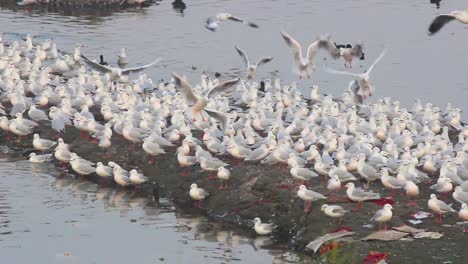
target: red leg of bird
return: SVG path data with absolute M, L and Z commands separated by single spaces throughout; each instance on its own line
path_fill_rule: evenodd
M 353 208 L 353 211 L 360 211 L 361 207 L 361 202 L 359 202 L 358 201 L 357 206 L 354 210 Z
M 384 229 L 386 232 L 387 230 L 387 222 L 385 222 Z
M 68 166 L 68 163 L 64 162 L 61 163 L 62 165 L 63 170 L 67 170 Z
M 304 211 L 304 213 L 308 213 L 310 211 L 311 203 L 312 202 L 305 202 Z
M 381 223 L 379 221 L 379 231 L 381 231 Z
M 210 180 L 217 178 L 216 172 L 215 174 L 214 172 L 210 174 L 207 179 Z

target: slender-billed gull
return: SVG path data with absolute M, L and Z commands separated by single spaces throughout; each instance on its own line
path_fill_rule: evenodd
M 462 23 L 467 24 L 468 24 L 468 9 L 461 11 L 454 11 L 449 14 L 442 14 L 437 16 L 431 23 L 429 27 L 429 31 L 430 35 L 432 35 L 438 32 L 442 27 L 448 23 L 453 20 L 457 20 Z
M 195 207 L 200 208 L 201 208 L 201 201 L 205 199 L 208 195 L 211 195 L 208 192 L 203 189 L 198 187 L 197 184 L 193 183 L 192 183 L 190 187 L 190 189 L 189 194 L 192 199 L 195 200 Z
M 444 213 L 451 212 L 455 212 L 455 211 L 451 206 L 440 200 L 439 200 L 435 194 L 431 194 L 427 204 L 430 210 L 431 209 L 435 214 L 436 212 L 436 217 L 435 221 L 438 223 L 442 223 L 442 216 Z
M 351 76 L 355 78 L 354 83 L 354 85 L 357 85 L 358 89 L 357 95 L 362 96 L 365 100 L 368 96 L 372 96 L 374 89 L 372 85 L 371 85 L 369 81 L 370 77 L 370 74 L 372 70 L 378 62 L 382 59 L 386 52 L 386 50 L 384 50 L 376 59 L 373 63 L 364 73 L 356 74 L 348 72 L 330 69 L 326 70 L 331 73 Z
M 369 220 L 379 222 L 379 232 L 381 229 L 381 223 L 385 223 L 384 230 L 387 230 L 387 222 L 390 221 L 393 215 L 392 211 L 393 207 L 389 204 L 385 204 L 383 208 L 377 211 L 376 212 L 372 218 Z
M 299 190 L 297 192 L 297 196 L 305 202 L 304 208 L 304 212 L 306 213 L 309 212 L 311 204 L 311 202 L 316 201 L 322 199 L 327 199 L 325 196 L 317 192 L 311 191 L 313 190 L 308 190 L 306 186 L 305 185 L 301 185 L 300 187 L 299 185 Z
M 32 163 L 43 163 L 51 160 L 52 154 L 37 155 L 36 153 L 30 153 L 29 156 L 29 161 Z
M 310 77 L 308 70 L 309 66 L 311 67 L 313 72 L 315 70 L 316 66 L 314 62 L 314 59 L 317 53 L 320 48 L 326 48 L 328 44 L 326 40 L 325 41 L 322 37 L 315 41 L 308 46 L 306 57 L 302 57 L 302 48 L 299 42 L 292 38 L 289 34 L 285 32 L 281 32 L 281 34 L 286 43 L 293 51 L 294 61 L 298 68 L 299 72 L 299 77 L 302 78 L 302 72 L 305 72 L 308 78 Z
M 345 214 L 349 212 L 349 211 L 338 205 L 333 205 L 323 204 L 321 207 L 321 211 L 322 211 L 328 216 L 334 219 L 335 218 L 340 218 L 338 225 L 339 224 L 340 224 Z
M 206 20 L 205 25 L 206 28 L 212 31 L 215 31 L 218 27 L 220 22 L 226 21 L 229 20 L 246 24 L 251 27 L 254 28 L 258 28 L 258 25 L 254 23 L 245 21 L 245 20 L 239 18 L 232 15 L 228 13 L 219 13 L 214 16 L 215 17 L 210 17 Z
M 254 228 L 255 232 L 259 235 L 267 235 L 273 232 L 274 228 L 275 230 L 275 226 L 274 224 L 266 223 L 262 223 L 261 219 L 259 217 L 255 217 L 257 218 L 254 218 Z
M 346 193 L 348 197 L 351 201 L 356 202 L 358 203 L 356 209 L 356 210 L 360 210 L 361 206 L 361 202 L 369 200 L 373 200 L 380 199 L 380 194 L 371 192 L 364 191 L 364 190 L 360 188 L 356 188 L 353 183 L 348 183 L 344 186 L 347 188 Z
M 243 51 L 237 46 L 234 47 L 242 58 L 245 66 L 246 67 L 247 75 L 248 79 L 251 79 L 255 77 L 256 71 L 258 67 L 259 66 L 263 65 L 269 62 L 274 58 L 272 57 L 264 57 L 259 59 L 255 64 L 251 64 L 247 55 L 244 51 Z

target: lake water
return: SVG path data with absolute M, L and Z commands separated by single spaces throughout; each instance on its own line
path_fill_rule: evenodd
M 37 39 L 53 38 L 61 50 L 72 51 L 76 43 L 85 44 L 82 53 L 92 58 L 102 54 L 113 64 L 121 47 L 127 47 L 130 65 L 147 63 L 157 57 L 164 57 L 160 66 L 146 71 L 155 80 L 168 79 L 171 70 L 187 75 L 195 84 L 203 72 L 211 73 L 219 72 L 226 76 L 237 76 L 243 71 L 240 58 L 234 49 L 237 44 L 253 59 L 269 55 L 275 59 L 259 70 L 258 77 L 280 77 L 286 81 L 296 80 L 306 94 L 311 84 L 318 84 L 322 93 L 340 94 L 350 80 L 345 76 L 334 76 L 323 72 L 324 66 L 343 70 L 342 62 L 325 61 L 319 56 L 317 73 L 309 80 L 299 80 L 292 72 L 292 56 L 278 33 L 284 29 L 302 43 L 310 42 L 323 32 L 330 32 L 338 44 L 353 43 L 361 39 L 365 45 L 366 61 L 357 61 L 352 70 L 361 73 L 385 47 L 389 49 L 386 57 L 377 65 L 371 77 L 376 89 L 376 98 L 392 95 L 408 107 L 417 97 L 443 107 L 448 102 L 467 111 L 468 83 L 466 61 L 466 48 L 468 27 L 453 22 L 432 38 L 427 35 L 428 24 L 436 14 L 462 8 L 459 1 L 443 1 L 439 10 L 428 1 L 339 0 L 291 1 L 240 0 L 231 1 L 206 0 L 187 3 L 183 13 L 174 9 L 172 1 L 162 1 L 148 8 L 106 12 L 99 16 L 94 12 L 75 10 L 59 13 L 31 10 L 3 4 L 0 10 L 0 24 L 7 40 L 18 39 L 29 33 L 37 34 Z M 0 162 L 0 252 L 3 263 L 167 263 L 225 263 L 229 262 L 250 263 L 284 263 L 299 258 L 288 251 L 280 261 L 281 251 L 273 248 L 262 249 L 261 245 L 271 243 L 263 238 L 253 239 L 239 234 L 232 228 L 213 223 L 200 216 L 181 215 L 171 203 L 163 198 L 159 202 L 141 197 L 136 193 L 102 186 L 66 175 L 51 165 L 33 166 L 24 161 Z M 232 22 L 223 23 L 217 32 L 210 32 L 202 26 L 206 18 L 218 12 L 228 12 L 259 24 L 260 29 L 254 29 Z

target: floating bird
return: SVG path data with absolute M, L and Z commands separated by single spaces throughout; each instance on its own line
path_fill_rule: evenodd
M 442 14 L 437 16 L 431 23 L 429 27 L 429 34 L 432 35 L 438 32 L 442 27 L 448 23 L 453 20 L 457 20 L 462 23 L 467 24 L 468 24 L 468 9 L 461 11 L 454 11 L 449 14 Z
M 243 23 L 253 28 L 258 28 L 258 25 L 254 23 L 250 22 L 248 22 L 237 17 L 232 16 L 231 14 L 225 13 L 219 13 L 214 17 L 210 17 L 206 20 L 205 27 L 211 31 L 215 31 L 218 27 L 220 22 L 226 21 L 229 20 Z
M 372 96 L 374 89 L 369 82 L 370 76 L 370 74 L 372 70 L 375 66 L 384 56 L 386 52 L 386 50 L 384 50 L 376 59 L 373 63 L 364 73 L 358 74 L 342 71 L 332 70 L 334 69 L 328 69 L 327 71 L 331 73 L 345 75 L 353 76 L 355 78 L 350 85 L 350 86 L 357 87 L 357 95 L 362 96 L 365 100 L 368 96 Z
M 234 47 L 242 58 L 245 66 L 246 68 L 248 80 L 254 78 L 256 73 L 257 67 L 265 64 L 269 62 L 274 58 L 270 57 L 264 57 L 258 60 L 259 61 L 255 64 L 251 64 L 248 57 L 246 53 L 236 46 Z
M 332 218 L 340 218 L 338 225 L 339 224 L 340 224 L 345 214 L 349 212 L 349 211 L 338 205 L 333 205 L 323 204 L 321 207 L 321 211 L 322 211 L 328 216 Z
M 314 61 L 315 57 L 320 48 L 327 48 L 328 43 L 322 36 L 317 40 L 308 46 L 306 57 L 302 57 L 302 48 L 300 44 L 288 34 L 285 32 L 281 32 L 281 34 L 286 43 L 293 51 L 294 61 L 298 68 L 299 72 L 299 77 L 302 78 L 302 74 L 304 71 L 310 80 L 310 76 L 307 68 L 311 67 L 314 72 L 316 67 Z
M 390 221 L 393 215 L 392 211 L 393 207 L 389 204 L 385 204 L 383 208 L 377 211 L 371 219 L 371 221 L 375 221 L 379 222 L 379 232 L 381 229 L 381 225 L 382 221 L 385 225 L 383 230 L 387 230 L 387 222 Z
M 208 192 L 201 188 L 198 188 L 197 184 L 193 183 L 192 185 L 191 183 L 189 194 L 192 199 L 195 200 L 195 207 L 197 208 L 201 208 L 201 201 L 205 199 L 208 195 L 211 195 Z
M 102 73 L 109 74 L 109 76 L 112 81 L 116 81 L 123 78 L 127 78 L 127 76 L 131 73 L 136 73 L 141 71 L 154 65 L 162 59 L 160 58 L 156 59 L 156 60 L 149 64 L 142 66 L 131 68 L 112 68 L 95 62 L 89 59 L 83 55 L 81 53 L 81 56 L 88 65 L 98 71 Z
M 259 235 L 267 235 L 271 233 L 275 229 L 275 225 L 267 223 L 262 223 L 261 219 L 258 217 L 257 216 L 254 220 L 254 228 L 255 232 Z
M 37 155 L 36 153 L 30 153 L 29 156 L 29 162 L 34 163 L 42 163 L 47 162 L 51 160 L 52 154 Z
M 427 204 L 430 210 L 431 209 L 435 214 L 436 212 L 436 223 L 441 223 L 442 221 L 442 214 L 449 212 L 455 212 L 455 211 L 451 206 L 440 200 L 439 200 L 435 194 L 431 194 Z

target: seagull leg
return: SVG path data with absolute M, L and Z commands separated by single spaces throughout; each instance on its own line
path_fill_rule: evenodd
M 379 222 L 379 231 L 381 231 L 381 222 Z
M 310 210 L 311 202 L 307 201 L 309 202 L 305 202 L 304 211 L 304 213 L 308 213 Z
M 361 207 L 361 202 L 359 202 L 358 201 L 357 206 L 354 210 L 353 208 L 353 211 L 360 211 Z
M 384 230 L 387 231 L 387 222 L 385 222 L 384 225 Z

